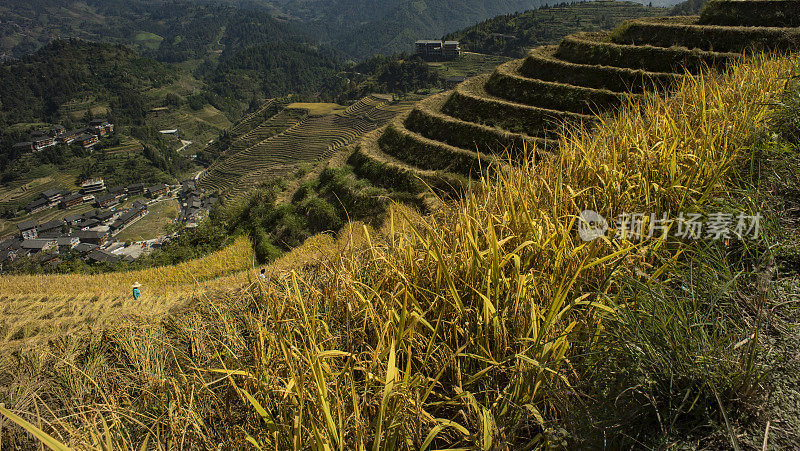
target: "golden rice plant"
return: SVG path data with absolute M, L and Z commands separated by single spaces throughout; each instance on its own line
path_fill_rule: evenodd
M 176 287 L 195 284 L 253 267 L 254 257 L 249 240 L 241 236 L 230 245 L 219 251 L 192 261 L 170 266 L 150 268 L 142 270 L 107 273 L 94 275 L 34 275 L 6 276 L 0 279 L 0 291 L 6 296 L 28 296 L 37 295 L 63 297 L 90 295 L 106 295 L 127 296 L 131 284 L 138 281 L 150 289 L 160 293 L 169 293 Z
M 597 130 L 564 130 L 559 153 L 538 163 L 503 170 L 461 202 L 432 217 L 421 218 L 401 207 L 392 209 L 383 235 L 364 230 L 365 243 L 305 268 L 298 268 L 244 292 L 203 296 L 192 309 L 167 319 L 162 326 L 136 326 L 114 330 L 96 359 L 112 356 L 117 363 L 101 363 L 90 372 L 66 371 L 72 383 L 59 385 L 47 378 L 38 382 L 36 392 L 44 402 L 62 406 L 51 415 L 34 401 L 10 406 L 13 413 L 38 411 L 47 419 L 50 436 L 85 448 L 131 448 L 154 442 L 168 448 L 215 448 L 221 443 L 247 444 L 258 449 L 522 449 L 546 445 L 551 425 L 575 375 L 569 361 L 575 349 L 592 350 L 591 338 L 602 325 L 600 312 L 612 309 L 601 295 L 614 271 L 638 271 L 658 278 L 659 270 L 651 266 L 653 251 L 679 252 L 681 244 L 606 238 L 585 244 L 575 233 L 579 212 L 590 208 L 612 219 L 621 212 L 675 214 L 685 208 L 700 208 L 712 197 L 723 193 L 732 169 L 749 157 L 747 150 L 767 112 L 769 98 L 778 91 L 794 65 L 790 59 L 759 57 L 731 68 L 727 72 L 687 78 L 674 95 L 652 94 L 624 106 L 617 116 L 604 118 Z M 77 360 L 52 353 L 43 360 L 68 361 L 79 370 Z

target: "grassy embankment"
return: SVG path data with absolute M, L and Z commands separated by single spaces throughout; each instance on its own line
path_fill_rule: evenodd
M 1 395 L 9 408 L 70 444 L 95 447 L 138 447 L 146 442 L 168 448 L 216 448 L 219 443 L 268 449 L 346 449 L 513 448 L 582 443 L 599 434 L 599 443 L 634 446 L 717 431 L 737 447 L 736 421 L 762 394 L 760 320 L 768 297 L 741 292 L 734 271 L 718 272 L 732 254 L 755 255 L 768 248 L 763 242 L 707 245 L 673 240 L 634 242 L 606 238 L 585 244 L 576 235 L 577 214 L 588 207 L 612 219 L 623 212 L 659 212 L 674 218 L 682 211 L 712 211 L 758 167 L 770 105 L 794 69 L 792 59 L 756 59 L 719 75 L 687 78 L 669 99 L 652 93 L 624 106 L 618 116 L 604 119 L 595 131 L 564 132 L 559 153 L 536 164 L 499 171 L 478 191 L 440 215 L 422 219 L 394 209 L 385 233 L 368 235 L 366 245 L 302 267 L 296 264 L 289 274 L 241 292 L 199 297 L 190 308 L 173 314 L 158 324 L 129 324 L 87 336 L 67 337 L 4 362 L 7 383 Z M 603 437 L 603 422 L 586 413 L 603 405 L 612 437 Z M 763 205 L 752 195 L 734 206 L 752 214 Z M 28 443 L 20 429 L 6 430 L 7 442 Z M 606 370 L 604 384 L 589 388 L 598 369 Z M 696 283 L 712 281 L 731 289 L 717 291 Z M 696 264 L 704 278 L 687 277 Z M 721 262 L 707 257 L 722 252 Z M 623 415 L 638 415 L 627 424 Z
M 165 234 L 166 227 L 175 222 L 179 206 L 176 200 L 169 199 L 157 203 L 149 207 L 147 215 L 118 234 L 115 238 L 120 241 L 143 241 L 153 239 Z

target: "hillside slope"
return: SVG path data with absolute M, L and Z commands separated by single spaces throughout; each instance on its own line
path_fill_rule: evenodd
M 647 94 L 590 133 L 561 134 L 561 153 L 537 164 L 522 165 L 485 181 L 480 190 L 437 215 L 421 218 L 405 208 L 395 208 L 382 233 L 362 232 L 360 239 L 343 234 L 343 246 L 332 246 L 327 234 L 304 250 L 310 252 L 263 280 L 251 273 L 247 288 L 209 293 L 199 283 L 191 302 L 166 314 L 119 318 L 110 327 L 101 316 L 92 334 L 69 326 L 70 315 L 82 306 L 92 315 L 93 300 L 72 301 L 60 308 L 47 297 L 13 305 L 8 312 L 15 320 L 5 332 L 17 344 L 64 314 L 66 335 L 0 356 L 3 443 L 32 449 L 40 427 L 61 443 L 89 447 L 214 449 L 249 443 L 260 449 L 403 449 L 694 448 L 791 448 L 797 441 L 797 314 L 790 317 L 797 291 L 797 270 L 774 284 L 775 235 L 741 244 L 738 240 L 711 242 L 656 238 L 637 241 L 610 236 L 588 244 L 576 234 L 576 215 L 587 205 L 610 217 L 621 211 L 659 211 L 674 217 L 687 206 L 787 216 L 776 199 L 761 194 L 777 194 L 796 207 L 796 138 L 792 150 L 765 129 L 783 133 L 773 114 L 777 101 L 796 98 L 799 84 L 780 97 L 796 60 L 761 58 L 722 73 L 686 78 L 674 96 Z M 13 314 L 16 306 L 43 314 L 27 325 Z M 800 105 L 779 112 L 792 122 Z M 129 301 L 110 308 L 129 313 Z M 789 237 L 796 242 L 796 222 Z
M 650 7 L 635 2 L 613 1 L 593 1 L 553 6 L 544 6 L 538 9 L 510 15 L 499 16 L 462 30 L 446 35 L 444 40 L 459 40 L 464 50 L 481 53 L 504 55 L 517 58 L 523 57 L 527 50 L 538 46 L 556 44 L 565 36 L 580 31 L 599 31 L 614 28 L 625 20 L 643 17 L 664 15 L 669 11 L 665 8 Z
M 221 155 L 199 178 L 199 184 L 203 188 L 224 193 L 228 197 L 236 196 L 272 177 L 286 176 L 304 163 L 316 163 L 329 157 L 335 152 L 370 131 L 381 126 L 408 107 L 407 103 L 391 101 L 391 96 L 368 96 L 348 107 L 331 104 L 292 104 L 259 124 L 255 121 L 230 142 Z M 267 104 L 261 109 L 269 109 Z
M 525 59 L 512 61 L 497 68 L 493 74 L 472 78 L 461 84 L 452 92 L 427 99 L 417 104 L 412 111 L 393 120 L 381 134 L 362 141 L 351 159 L 356 174 L 369 179 L 377 185 L 402 190 L 425 190 L 425 186 L 413 181 L 418 177 L 428 181 L 433 170 L 443 174 L 442 180 L 458 177 L 477 177 L 493 162 L 489 169 L 494 170 L 502 166 L 503 154 L 510 154 L 512 158 L 523 158 L 531 150 L 540 157 L 557 149 L 557 144 L 551 140 L 563 125 L 591 127 L 599 121 L 593 114 L 616 109 L 627 100 L 639 98 L 643 91 L 653 86 L 670 87 L 679 84 L 685 70 L 696 72 L 706 66 L 720 68 L 738 59 L 742 53 L 760 49 L 791 50 L 800 48 L 800 30 L 795 28 L 732 26 L 729 17 L 737 17 L 736 9 L 750 7 L 748 2 L 712 2 L 701 19 L 696 16 L 636 19 L 629 21 L 613 32 L 583 32 L 568 36 L 557 46 L 546 46 L 532 50 Z M 717 7 L 728 7 L 725 25 L 715 25 Z M 795 2 L 772 2 L 778 10 L 783 5 L 785 15 L 791 16 Z

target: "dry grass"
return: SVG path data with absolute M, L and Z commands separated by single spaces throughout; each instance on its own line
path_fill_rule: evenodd
M 246 289 L 256 283 L 261 267 L 256 267 L 251 245 L 247 238 L 240 238 L 235 243 L 221 251 L 199 259 L 179 265 L 136 271 L 90 275 L 8 276 L 0 280 L 0 348 L 18 348 L 39 345 L 50 339 L 131 321 L 157 322 L 165 314 L 204 294 L 225 291 Z M 264 267 L 271 278 L 290 269 L 318 263 L 365 241 L 363 225 L 351 224 L 336 238 L 329 235 L 320 235 L 310 238 L 304 244 Z M 142 283 L 142 299 L 133 301 L 130 285 L 136 281 Z
M 686 206 L 699 206 L 724 191 L 732 166 L 749 158 L 747 147 L 759 133 L 771 94 L 779 90 L 792 69 L 792 60 L 760 58 L 720 75 L 688 78 L 672 98 L 654 95 L 624 107 L 619 117 L 605 119 L 596 132 L 564 133 L 560 154 L 539 164 L 502 171 L 462 203 L 434 217 L 417 218 L 403 210 L 393 210 L 384 234 L 364 232 L 366 242 L 302 268 L 296 260 L 268 283 L 237 292 L 201 296 L 190 309 L 168 317 L 161 325 L 132 325 L 84 339 L 75 336 L 6 363 L 11 380 L 1 394 L 13 412 L 24 413 L 59 439 L 85 449 L 141 447 L 211 449 L 223 443 L 231 447 L 253 446 L 260 449 L 424 449 L 448 447 L 492 449 L 520 449 L 548 445 L 549 426 L 576 375 L 569 362 L 574 348 L 592 349 L 591 337 L 603 327 L 604 313 L 613 310 L 603 295 L 615 271 L 629 273 L 635 270 L 657 279 L 661 268 L 651 266 L 656 252 L 666 257 L 680 251 L 681 244 L 600 240 L 587 244 L 576 237 L 576 216 L 587 207 L 612 217 L 623 211 L 676 213 Z M 27 436 L 9 430 L 10 439 L 24 444 Z
M 340 113 L 344 111 L 347 107 L 333 103 L 293 103 L 286 106 L 286 109 L 296 109 L 307 110 L 309 115 L 316 116 L 321 116 Z

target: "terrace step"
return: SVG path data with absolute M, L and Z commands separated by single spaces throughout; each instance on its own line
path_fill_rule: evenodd
M 651 46 L 641 46 L 612 43 L 608 32 L 580 32 L 566 37 L 559 46 L 556 57 L 573 63 L 593 65 L 608 65 L 620 68 L 627 68 L 644 70 L 650 72 L 670 72 L 683 74 L 686 70 L 695 73 L 705 66 L 720 68 L 742 57 L 737 53 L 724 53 L 677 47 L 667 48 Z
M 523 64 L 523 60 L 514 60 L 497 67 L 486 84 L 486 91 L 500 98 L 543 108 L 585 114 L 591 114 L 619 106 L 625 98 L 626 94 L 603 89 L 599 89 L 531 78 L 520 75 L 520 70 Z M 627 94 L 631 96 L 638 96 L 635 94 Z
M 597 65 L 580 64 L 559 59 L 554 56 L 559 46 L 547 46 L 531 50 L 519 69 L 519 73 L 524 76 L 544 80 L 619 92 L 642 93 L 646 88 L 659 87 L 668 87 L 680 81 L 683 76 L 672 72 L 652 72 L 636 69 Z
M 789 51 L 800 48 L 800 28 L 701 25 L 697 24 L 697 16 L 686 17 L 669 17 L 636 19 L 625 22 L 612 36 L 612 41 L 618 44 L 645 45 L 660 47 L 670 47 L 677 46 L 708 51 L 744 53 L 744 52 L 768 49 L 780 51 Z
M 240 121 L 233 127 L 231 128 L 230 133 L 236 136 L 245 133 L 257 125 L 259 120 L 264 120 L 260 118 L 268 109 L 274 105 L 276 99 L 269 99 L 256 111 L 252 113 Z
M 416 194 L 428 193 L 432 190 L 438 194 L 457 195 L 469 184 L 467 179 L 458 175 L 441 171 L 424 170 L 407 164 L 384 152 L 380 147 L 379 140 L 385 128 L 382 128 L 365 135 L 356 147 L 354 152 L 347 162 L 352 165 L 356 174 L 377 186 L 389 189 Z
M 736 1 L 724 0 L 710 0 L 703 10 L 698 23 L 706 25 L 751 26 L 761 26 L 800 27 L 800 0 L 740 0 Z
M 410 130 L 430 139 L 448 144 L 452 146 L 476 151 L 483 153 L 495 154 L 520 160 L 530 157 L 534 151 L 543 151 L 556 149 L 559 143 L 552 140 L 513 133 L 497 128 L 464 121 L 447 115 L 442 112 L 442 108 L 452 93 L 447 91 L 427 98 L 419 102 L 410 113 L 405 121 L 405 126 Z
M 486 92 L 485 86 L 491 75 L 487 74 L 471 78 L 456 87 L 452 95 L 445 104 L 442 111 L 446 114 L 461 120 L 501 128 L 512 132 L 523 133 L 532 136 L 547 138 L 554 138 L 561 124 L 594 123 L 598 120 L 593 116 L 582 114 L 542 108 L 509 101 L 492 95 Z
M 388 125 L 379 141 L 380 148 L 388 154 L 408 164 L 427 170 L 439 170 L 456 173 L 463 176 L 480 178 L 487 170 L 491 170 L 500 161 L 493 157 L 461 148 L 455 147 L 439 141 L 432 140 L 407 129 L 404 124 L 408 113 L 399 116 Z

